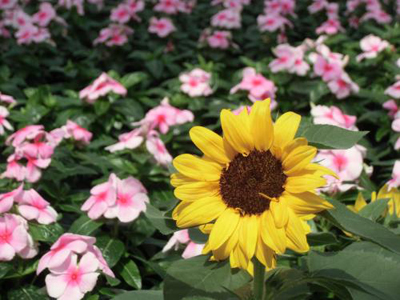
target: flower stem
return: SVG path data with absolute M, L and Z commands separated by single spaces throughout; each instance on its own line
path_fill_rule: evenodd
M 264 295 L 264 283 L 265 267 L 262 263 L 258 261 L 258 259 L 254 257 L 253 261 L 254 263 L 254 272 L 253 287 L 253 291 L 254 299 L 257 300 L 262 300 Z

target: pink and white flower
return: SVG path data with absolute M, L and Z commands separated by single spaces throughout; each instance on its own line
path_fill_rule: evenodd
M 21 185 L 16 189 L 15 189 L 10 192 L 2 194 L 0 194 L 0 214 L 2 214 L 8 212 L 12 207 L 14 203 L 21 193 L 22 193 L 23 189 L 23 185 Z
M 136 219 L 137 219 L 141 212 L 146 212 L 146 205 L 149 201 L 146 190 L 140 181 L 132 177 L 129 177 L 123 180 L 116 178 L 116 200 L 115 204 L 109 207 L 104 214 L 105 217 L 110 219 L 114 218 L 118 218 L 119 222 L 127 223 L 131 222 Z
M 347 73 L 343 72 L 342 72 L 339 78 L 334 79 L 329 82 L 328 81 L 328 86 L 332 93 L 334 93 L 338 99 L 342 99 L 347 97 L 352 93 L 358 93 L 359 91 L 359 86 L 351 80 L 351 79 Z
M 147 137 L 146 143 L 146 147 L 149 153 L 151 153 L 158 164 L 165 166 L 167 166 L 171 164 L 173 158 L 172 157 L 159 137 L 158 133 L 154 131 L 151 131 Z
M 339 19 L 335 18 L 330 18 L 326 21 L 316 29 L 316 33 L 318 34 L 322 34 L 324 33 L 329 35 L 333 35 L 339 32 L 339 31 L 343 32 L 345 30 L 344 29 L 341 25 Z
M 149 32 L 157 34 L 159 37 L 163 38 L 167 36 L 171 33 L 175 31 L 176 31 L 176 29 L 172 22 L 169 18 L 160 18 L 152 17 L 150 20 L 150 25 L 148 29 Z
M 387 88 L 384 93 L 396 99 L 400 99 L 400 80 L 394 84 Z
M 185 5 L 184 4 L 181 0 L 159 0 L 159 2 L 155 5 L 153 9 L 156 11 L 161 12 L 168 14 L 176 14 L 180 11 L 184 10 Z
M 27 230 L 27 225 L 26 221 L 22 218 L 16 215 L 12 214 L 3 214 L 5 215 L 0 217 L 0 261 L 9 261 L 13 259 L 16 254 L 22 255 L 25 249 L 30 246 L 30 236 Z
M 108 181 L 98 185 L 97 185 L 90 190 L 91 195 L 86 202 L 82 205 L 81 210 L 89 212 L 88 213 L 89 218 L 93 219 L 97 219 L 101 217 L 106 212 L 108 208 L 116 203 L 116 175 L 112 173 L 109 177 Z
M 5 10 L 11 9 L 12 8 L 17 5 L 18 0 L 0 0 L 0 9 Z
M 97 279 L 100 274 L 98 271 L 99 267 L 99 262 L 93 253 L 87 253 L 82 256 L 78 264 L 78 256 L 74 254 L 72 255 L 66 265 L 60 267 L 60 268 L 52 270 L 50 274 L 46 276 L 46 287 L 49 295 L 60 300 L 78 300 L 83 298 L 86 293 L 92 291 L 97 282 Z
M 127 91 L 125 87 L 121 84 L 109 76 L 105 73 L 102 73 L 92 84 L 80 91 L 79 95 L 81 99 L 82 99 L 91 104 L 92 104 L 99 98 L 106 95 L 111 92 L 120 95 L 126 95 Z
M 199 68 L 195 68 L 192 71 L 183 73 L 178 77 L 182 84 L 180 89 L 187 94 L 191 97 L 208 96 L 213 92 L 210 86 L 211 74 Z
M 297 47 L 293 47 L 287 44 L 282 44 L 273 49 L 273 53 L 278 57 L 269 64 L 269 66 L 274 73 L 285 70 L 290 73 L 294 73 L 300 76 L 304 76 L 310 68 L 309 64 L 304 60 L 304 50 L 302 46 Z
M 394 163 L 392 174 L 392 178 L 389 180 L 388 185 L 389 190 L 393 188 L 397 188 L 400 187 L 400 160 L 396 160 L 395 165 Z
M 321 76 L 324 81 L 330 81 L 339 78 L 343 72 L 342 66 L 340 64 L 337 60 L 327 59 L 322 56 L 323 55 L 318 55 L 314 64 L 314 73 L 319 76 Z
M 283 30 L 284 30 L 286 25 L 291 27 L 293 26 L 291 22 L 286 18 L 282 16 L 279 14 L 268 14 L 266 15 L 260 15 L 257 17 L 257 21 L 258 27 L 261 32 L 269 31 L 270 32 L 274 32 L 278 30 L 278 29 Z
M 390 45 L 387 41 L 383 40 L 380 38 L 371 34 L 363 38 L 360 42 L 360 46 L 363 52 L 363 53 L 357 56 L 356 59 L 358 62 L 364 59 L 365 58 L 369 59 L 377 57 L 378 53 L 379 53 L 390 46 Z
M 113 46 L 121 46 L 128 42 L 128 36 L 134 33 L 133 29 L 127 26 L 125 26 L 121 24 L 110 24 L 109 27 L 103 28 L 100 32 L 99 36 L 94 40 L 93 44 L 95 45 L 100 43 L 104 43 L 105 45 L 110 47 Z
M 38 135 L 43 133 L 44 131 L 44 126 L 42 125 L 29 125 L 25 127 L 20 129 L 7 138 L 6 143 L 6 145 L 11 145 L 16 148 L 18 148 L 24 142 L 27 140 L 31 140 L 35 138 Z
M 117 7 L 112 9 L 110 19 L 112 20 L 110 21 L 116 22 L 122 24 L 126 23 L 130 20 L 131 16 L 131 11 L 129 7 L 124 3 L 122 3 L 117 6 Z
M 338 107 L 334 106 L 330 107 L 326 106 L 319 105 L 312 108 L 311 113 L 314 119 L 314 124 L 326 124 L 330 125 L 337 126 L 350 130 L 358 130 L 355 125 L 356 121 L 356 116 L 348 115 L 344 114 Z
M 8 104 L 15 104 L 17 103 L 15 99 L 12 96 L 4 94 L 0 92 L 0 102 L 2 102 Z
M 394 131 L 400 133 L 400 112 L 397 112 L 395 116 L 395 118 L 393 122 L 392 121 L 392 126 L 391 126 Z M 400 148 L 400 137 L 399 137 L 396 142 L 395 145 L 395 150 L 399 150 Z
M 312 4 L 309 6 L 308 7 L 308 11 L 312 14 L 320 11 L 326 8 L 328 4 L 328 1 L 324 0 L 314 0 Z
M 229 9 L 229 8 L 221 11 L 215 14 L 211 19 L 211 25 L 214 27 L 219 27 L 229 29 L 241 28 L 241 18 L 240 11 L 239 11 L 235 9 Z
M 390 117 L 394 117 L 399 110 L 400 112 L 400 110 L 396 102 L 392 99 L 387 101 L 382 105 L 384 109 L 389 110 L 388 114 Z
M 144 140 L 145 138 L 145 133 L 142 126 L 127 133 L 122 134 L 118 137 L 119 141 L 118 143 L 109 146 L 105 148 L 107 151 L 114 152 L 123 150 L 128 149 L 134 149 L 140 146 Z
M 274 83 L 266 78 L 261 74 L 256 72 L 255 68 L 248 67 L 243 70 L 243 78 L 241 82 L 237 85 L 233 87 L 230 91 L 231 94 L 235 93 L 239 90 L 245 90 L 249 91 L 249 99 L 254 102 L 259 100 L 263 100 L 267 98 L 274 99 L 277 89 Z
M 50 206 L 50 203 L 43 199 L 34 189 L 30 189 L 22 192 L 15 198 L 18 203 L 18 211 L 25 219 L 30 220 L 37 220 L 38 223 L 47 225 L 56 222 L 57 217 L 58 215 L 54 208 Z
M 45 27 L 56 17 L 56 12 L 53 7 L 50 3 L 44 2 L 46 3 L 41 3 L 39 7 L 39 11 L 35 14 L 34 15 L 33 14 L 32 21 L 36 23 L 40 26 Z
M 64 138 L 72 138 L 76 141 L 81 143 L 85 145 L 89 144 L 92 138 L 92 133 L 86 129 L 80 126 L 76 123 L 70 120 L 67 120 L 67 124 L 64 127 L 65 133 Z
M 181 230 L 174 232 L 173 236 L 172 236 L 162 250 L 162 252 L 166 252 L 173 248 L 174 248 L 175 252 L 179 248 L 180 244 L 187 244 L 187 245 L 182 255 L 183 258 L 186 259 L 197 256 L 202 254 L 202 251 L 205 245 L 203 244 L 197 244 L 190 240 L 188 228 L 183 230 Z
M 8 117 L 9 113 L 7 109 L 5 107 L 1 106 L 0 107 L 0 135 L 4 135 L 5 131 L 4 129 L 11 130 L 9 131 L 13 130 L 13 128 L 11 124 L 10 124 L 6 118 Z
M 210 47 L 213 48 L 225 49 L 229 48 L 229 47 L 231 43 L 231 33 L 228 31 L 215 31 L 211 34 L 206 36 L 205 39 Z

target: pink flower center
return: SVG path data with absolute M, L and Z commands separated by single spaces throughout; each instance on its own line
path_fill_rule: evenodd
M 295 65 L 300 65 L 302 62 L 302 60 L 300 59 L 296 59 L 295 61 Z
M 157 124 L 161 124 L 166 122 L 166 119 L 165 115 L 164 115 L 161 114 L 157 116 Z
M 6 231 L 0 234 L 0 243 L 9 243 L 9 242 L 11 238 L 11 232 Z
M 344 88 L 348 87 L 347 86 L 347 83 L 343 80 L 342 79 L 338 79 L 337 82 L 338 86 L 343 89 Z
M 105 201 L 107 197 L 107 192 L 103 192 L 103 193 L 98 194 L 97 199 L 97 201 Z
M 121 18 L 125 17 L 128 13 L 126 12 L 128 11 L 122 10 L 118 12 L 118 17 Z
M 275 20 L 273 19 L 269 19 L 266 21 L 266 25 L 273 25 L 275 22 Z
M 197 80 L 193 79 L 190 79 L 188 83 L 191 87 L 197 87 L 198 83 Z
M 39 19 L 43 20 L 47 18 L 47 13 L 45 12 L 40 12 L 38 18 L 39 16 Z
M 377 45 L 373 45 L 375 46 L 372 46 L 371 50 L 374 52 L 378 52 L 379 50 L 379 46 Z
M 76 269 L 75 269 L 69 274 L 69 278 L 70 282 L 77 284 L 80 282 L 81 278 L 81 273 L 77 267 Z
M 218 14 L 218 19 L 220 20 L 224 20 L 228 17 L 224 14 L 220 14 L 219 16 Z
M 257 86 L 261 85 L 262 84 L 262 80 L 258 78 L 254 78 L 252 81 L 252 85 Z
M 346 167 L 348 161 L 346 157 L 341 155 L 338 155 L 334 157 L 333 161 L 338 170 L 341 171 Z
M 329 72 L 332 71 L 333 67 L 331 66 L 333 65 L 327 64 L 324 65 L 324 70 L 325 72 Z
M 288 57 L 286 56 L 282 56 L 284 57 L 280 57 L 279 60 L 280 63 L 285 63 L 288 59 Z
M 99 90 L 107 86 L 108 84 L 108 82 L 101 82 L 96 88 L 96 90 Z
M 166 26 L 166 24 L 164 23 L 159 22 L 159 24 L 158 22 L 156 26 L 157 28 L 157 29 L 161 30 L 165 28 Z

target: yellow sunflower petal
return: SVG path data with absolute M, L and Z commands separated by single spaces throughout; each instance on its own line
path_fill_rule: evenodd
M 267 246 L 266 246 L 262 240 L 261 236 L 259 236 L 259 239 L 257 243 L 256 254 L 257 259 L 269 270 L 276 267 L 276 260 L 275 256 L 274 251 Z
M 175 208 L 172 213 L 172 218 L 175 220 L 177 220 L 178 217 L 182 211 L 184 209 L 191 203 L 189 202 L 182 202 L 178 204 Z
M 174 191 L 175 197 L 183 201 L 194 201 L 198 199 L 204 198 L 206 197 L 215 196 L 219 194 L 219 182 L 207 182 L 199 181 L 195 182 L 178 186 Z
M 193 142 L 204 154 L 204 155 L 213 159 L 222 164 L 227 164 L 230 160 L 225 153 L 222 137 L 210 130 L 204 127 L 198 126 L 194 126 L 189 132 L 190 137 Z
M 197 226 L 208 223 L 219 217 L 225 210 L 226 206 L 220 197 L 208 197 L 192 202 L 187 202 L 189 203 L 186 207 L 182 209 L 177 217 L 177 226 L 182 228 L 189 227 Z M 180 204 L 186 203 L 185 201 Z
M 302 176 L 297 176 L 289 177 L 286 179 L 285 190 L 291 193 L 300 193 L 308 191 L 315 190 L 316 188 L 324 186 L 326 183 L 326 179 L 322 178 L 318 176 L 310 175 L 306 175 Z
M 213 249 L 213 253 L 215 257 L 219 260 L 223 260 L 230 256 L 233 250 L 236 246 L 238 244 L 239 234 L 238 230 L 234 230 L 228 240 L 218 248 L 217 249 Z
M 274 220 L 275 225 L 277 228 L 281 228 L 287 225 L 289 215 L 288 214 L 288 206 L 287 201 L 284 197 L 280 196 L 279 201 L 271 201 L 270 204 L 270 210 Z
M 245 254 L 243 250 L 240 246 L 241 245 L 237 244 L 233 251 L 235 256 L 235 261 L 236 259 L 239 266 L 239 268 L 243 269 L 247 269 L 249 261 Z
M 308 142 L 306 138 L 299 137 L 301 138 L 296 138 L 287 144 L 283 150 L 282 160 L 286 159 L 286 158 L 292 151 L 298 147 L 303 146 L 307 146 L 308 144 Z
M 256 149 L 260 151 L 264 151 L 269 150 L 273 143 L 274 137 L 274 132 L 273 125 L 271 117 L 270 108 L 270 99 L 262 101 L 257 101 L 253 106 L 250 115 L 250 119 L 251 133 L 254 139 L 254 145 Z
M 254 255 L 258 238 L 258 233 L 259 217 L 255 215 L 250 215 L 252 216 L 247 216 L 241 217 L 241 222 L 239 230 L 239 245 L 245 254 L 249 261 Z
M 260 227 L 262 239 L 265 244 L 276 252 L 280 254 L 284 253 L 286 248 L 286 236 L 284 228 L 276 228 L 271 212 L 267 210 L 262 214 L 261 219 L 261 225 Z
M 328 168 L 318 164 L 313 163 L 306 166 L 305 170 L 315 171 L 316 172 L 320 172 L 321 176 L 324 175 L 329 175 L 334 177 L 338 179 L 339 179 L 338 175 L 335 172 Z
M 221 124 L 223 131 L 224 137 L 231 146 L 238 152 L 245 155 L 249 154 L 252 149 L 253 151 L 254 145 L 253 138 L 251 137 L 248 122 L 245 122 L 245 119 L 239 116 L 235 116 L 231 111 L 225 109 L 221 111 Z
M 208 254 L 211 250 L 209 246 L 209 244 L 207 241 L 202 251 L 202 253 L 203 255 Z
M 289 153 L 283 161 L 284 173 L 289 176 L 290 176 L 294 175 L 297 171 L 301 170 L 309 164 L 310 164 L 312 160 L 315 156 L 318 150 L 314 147 L 308 146 L 300 146 L 295 149 L 290 153 Z
M 210 234 L 212 229 L 214 225 L 213 223 L 209 224 L 206 224 L 199 226 L 199 229 L 202 233 L 210 235 L 208 234 Z
M 177 187 L 184 184 L 187 184 L 196 182 L 198 180 L 195 180 L 191 178 L 185 176 L 179 173 L 175 173 L 171 175 L 171 180 L 170 182 L 173 187 Z
M 293 140 L 298 129 L 301 120 L 301 116 L 295 113 L 291 112 L 287 112 L 278 118 L 274 125 L 274 134 L 275 136 L 274 141 L 274 145 L 279 146 L 277 147 L 283 148 L 290 142 Z
M 231 209 L 228 208 L 221 214 L 215 223 L 212 230 L 209 238 L 209 242 L 212 249 L 218 248 L 228 240 L 231 236 L 237 229 L 239 222 L 240 218 L 240 214 Z
M 289 208 L 289 221 L 286 228 L 286 233 L 287 237 L 291 243 L 288 243 L 288 247 L 297 252 L 305 252 L 309 251 L 309 246 L 307 242 L 306 235 L 302 222 L 298 216 L 296 216 L 294 212 Z
M 356 212 L 360 211 L 361 209 L 367 205 L 367 203 L 364 198 L 362 194 L 363 193 L 359 193 L 355 202 L 354 207 L 354 208 Z
M 334 207 L 328 202 L 314 193 L 312 192 L 304 192 L 302 193 L 291 194 L 289 193 L 284 193 L 284 197 L 288 200 L 288 206 L 297 214 L 306 215 L 310 214 L 314 214 L 326 209 L 330 209 Z
M 220 175 L 222 168 L 220 164 L 210 162 L 190 154 L 182 154 L 175 158 L 173 162 L 174 167 L 181 173 L 189 178 L 196 179 L 200 181 L 217 181 L 220 179 Z

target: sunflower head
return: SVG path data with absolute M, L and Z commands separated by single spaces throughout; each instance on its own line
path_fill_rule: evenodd
M 204 155 L 199 157 L 185 153 L 175 158 L 173 163 L 178 172 L 172 175 L 171 182 L 175 189 L 175 196 L 182 201 L 174 210 L 173 216 L 178 226 L 184 228 L 197 226 L 210 236 L 203 253 L 212 252 L 212 259 L 221 260 L 229 258 L 232 267 L 247 269 L 251 274 L 253 267 L 251 260 L 254 256 L 269 269 L 275 267 L 275 253 L 282 254 L 288 248 L 300 252 L 306 252 L 309 248 L 306 238 L 309 228 L 305 221 L 313 218 L 319 211 L 333 207 L 315 193 L 316 189 L 325 185 L 324 175 L 336 176 L 331 170 L 311 162 L 318 151 L 315 147 L 309 146 L 306 138 L 295 138 L 301 119 L 299 115 L 292 112 L 285 113 L 273 123 L 270 111 L 270 99 L 254 103 L 250 113 L 244 109 L 238 116 L 225 109 L 221 112 L 222 137 L 207 128 L 196 126 L 189 131 L 191 139 Z

